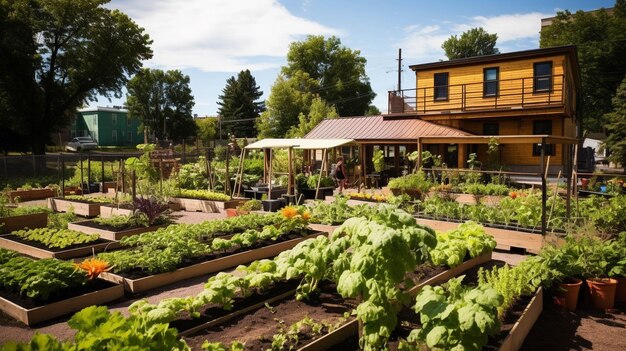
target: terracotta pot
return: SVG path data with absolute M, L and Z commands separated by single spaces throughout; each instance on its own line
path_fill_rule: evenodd
M 617 277 L 615 278 L 618 282 L 618 284 L 616 289 L 615 298 L 615 302 L 618 303 L 626 303 L 626 277 Z
M 576 309 L 577 305 L 580 288 L 582 284 L 582 280 L 577 278 L 567 277 L 563 283 L 559 284 L 559 289 L 557 293 L 558 297 L 565 299 L 564 307 L 572 311 Z
M 590 288 L 591 298 L 593 304 L 595 308 L 602 310 L 610 309 L 614 307 L 615 297 L 616 290 L 618 282 L 616 279 L 606 278 L 591 278 L 587 280 L 587 284 Z
M 236 209 L 229 208 L 227 209 L 226 210 L 226 214 L 228 218 L 233 217 L 239 216 L 238 215 L 238 210 Z
M 581 185 L 582 189 L 586 190 L 588 188 L 589 180 L 588 178 L 581 178 Z

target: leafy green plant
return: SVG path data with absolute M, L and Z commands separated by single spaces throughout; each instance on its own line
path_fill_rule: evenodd
M 178 196 L 184 198 L 200 199 L 204 200 L 217 201 L 229 201 L 231 197 L 227 195 L 206 190 L 200 190 L 180 189 Z
M 464 276 L 449 280 L 445 286 L 425 286 L 416 297 L 414 311 L 420 315 L 421 328 L 413 330 L 405 343 L 416 345 L 420 342 L 424 342 L 430 349 L 453 350 L 481 350 L 483 346 L 487 344 L 489 335 L 494 335 L 500 331 L 500 325 L 497 315 L 497 309 L 503 302 L 502 296 L 494 289 L 488 285 L 480 285 L 475 288 L 462 287 L 461 282 Z
M 316 174 L 308 177 L 306 181 L 306 188 L 311 189 L 316 189 L 320 178 L 320 174 Z M 333 179 L 329 177 L 323 175 L 320 183 L 320 187 L 333 187 L 335 184 Z
M 50 248 L 58 248 L 62 249 L 70 246 L 90 243 L 99 239 L 98 234 L 86 234 L 77 231 L 66 229 L 37 228 L 35 229 L 22 230 L 14 231 L 12 234 L 22 239 L 38 242 L 43 244 Z
M 257 211 L 262 209 L 262 202 L 256 199 L 252 199 L 245 202 L 241 205 L 237 207 L 238 210 L 245 211 Z
M 85 202 L 97 204 L 108 204 L 113 202 L 113 199 L 109 197 L 103 196 L 93 196 L 73 195 L 68 195 L 64 198 L 65 200 L 74 201 Z
M 446 265 L 452 268 L 457 266 L 463 262 L 467 254 L 471 257 L 477 257 L 485 253 L 490 252 L 496 247 L 496 242 L 493 236 L 487 234 L 482 226 L 472 221 L 467 222 L 459 225 L 456 229 L 443 233 L 437 233 L 437 245 L 431 252 L 431 256 L 432 262 L 436 265 Z
M 384 154 L 383 150 L 379 149 L 378 149 L 374 151 L 373 155 L 372 160 L 374 167 L 375 173 L 379 173 L 383 171 L 385 166 L 385 161 Z
M 481 267 L 478 273 L 478 286 L 488 285 L 495 289 L 503 297 L 503 301 L 498 308 L 498 316 L 502 319 L 507 311 L 513 306 L 520 296 L 526 296 L 532 294 L 536 287 L 529 283 L 528 274 L 525 270 L 512 268 L 507 265 L 499 268 L 497 266 L 490 270 L 485 270 Z

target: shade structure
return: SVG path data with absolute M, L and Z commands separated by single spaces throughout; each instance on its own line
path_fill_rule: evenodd
M 309 150 L 322 149 L 328 149 L 348 144 L 353 143 L 354 139 L 309 139 L 293 138 L 291 139 L 263 139 L 248 145 L 244 148 L 249 149 L 260 149 L 283 148 L 305 149 Z

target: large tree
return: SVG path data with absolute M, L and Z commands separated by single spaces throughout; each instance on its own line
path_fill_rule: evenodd
M 612 97 L 620 83 L 626 62 L 626 0 L 618 0 L 615 5 L 615 10 L 611 13 L 603 9 L 595 12 L 588 12 L 580 11 L 573 13 L 566 11 L 558 12 L 556 17 L 550 26 L 541 29 L 540 47 L 549 47 L 567 45 L 577 45 L 582 86 L 580 94 L 579 112 L 582 116 L 583 128 L 592 131 L 602 131 L 603 123 L 602 116 L 610 110 Z
M 626 165 L 626 75 L 620 85 L 612 101 L 612 111 L 604 115 L 606 129 L 608 133 L 608 137 L 605 141 L 604 146 L 610 154 L 609 159 L 614 162 L 619 163 L 623 166 Z
M 461 34 L 460 37 L 453 35 L 442 44 L 445 54 L 450 60 L 455 59 L 486 55 L 498 54 L 499 50 L 495 47 L 497 40 L 497 34 L 490 34 L 480 27 L 478 28 L 473 28 Z
M 339 116 L 334 106 L 327 104 L 324 100 L 319 97 L 315 97 L 310 106 L 309 114 L 300 113 L 298 117 L 298 125 L 291 127 L 287 134 L 287 136 L 292 138 L 303 137 L 322 121 L 326 119 L 338 118 Z
M 141 69 L 128 83 L 127 105 L 131 118 L 138 118 L 141 122 L 144 129 L 144 135 L 146 139 L 152 133 L 161 140 L 168 139 L 178 140 L 196 135 L 197 128 L 192 116 L 192 109 L 195 103 L 189 85 L 190 81 L 189 76 L 183 74 L 177 70 Z
M 299 72 L 295 75 L 295 79 L 288 79 L 280 74 L 271 89 L 270 95 L 266 102 L 267 109 L 261 115 L 258 120 L 259 138 L 281 138 L 286 136 L 288 131 L 299 123 L 299 115 L 302 114 L 308 115 L 314 97 L 312 93 L 307 92 L 318 86 L 316 81 L 308 77 L 307 73 Z
M 242 70 L 235 79 L 234 76 L 228 79 L 222 95 L 219 96 L 220 101 L 217 102 L 220 107 L 218 111 L 222 121 L 222 129 L 223 133 L 236 135 L 238 137 L 253 137 L 257 135 L 256 123 L 256 119 L 265 109 L 264 102 L 259 100 L 263 93 L 249 70 Z
M 315 89 L 309 90 L 307 85 L 299 89 L 304 92 L 313 93 L 319 96 L 329 104 L 335 106 L 340 116 L 352 116 L 363 115 L 368 109 L 370 103 L 376 95 L 372 90 L 365 71 L 366 59 L 360 56 L 360 50 L 352 50 L 342 45 L 339 38 L 332 36 L 326 39 L 322 36 L 309 36 L 305 41 L 291 43 L 287 56 L 287 65 L 283 67 L 282 72 L 288 79 L 297 79 L 302 76 L 297 73 L 307 73 L 309 77 L 317 82 Z
M 88 101 L 94 101 L 98 95 L 120 97 L 129 76 L 141 69 L 142 61 L 153 56 L 149 46 L 151 42 L 147 34 L 127 16 L 119 11 L 105 8 L 106 0 L 0 0 L 0 120 L 4 133 L 28 139 L 34 154 L 43 154 L 51 133 L 59 131 L 69 124 L 77 109 Z
M 217 118 L 211 117 L 207 117 L 201 118 L 194 119 L 198 129 L 197 136 L 203 143 L 208 144 L 212 140 L 216 139 L 218 131 L 217 130 Z

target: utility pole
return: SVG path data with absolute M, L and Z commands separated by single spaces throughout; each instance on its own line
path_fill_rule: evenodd
M 402 64 L 402 50 L 403 49 L 399 48 L 398 55 L 398 60 L 397 58 L 398 64 L 398 92 L 402 91 L 401 90 L 401 82 Z

